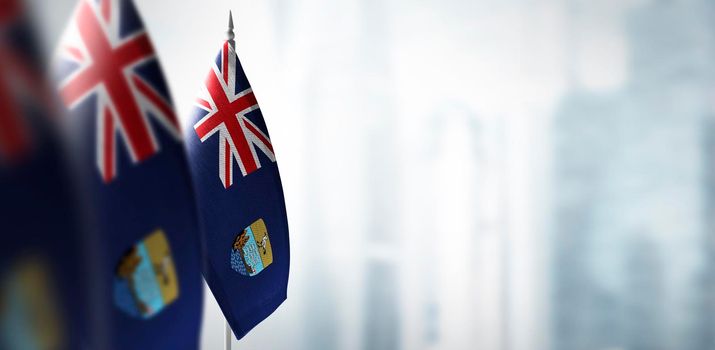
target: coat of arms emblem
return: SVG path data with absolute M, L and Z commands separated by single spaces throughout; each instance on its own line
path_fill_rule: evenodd
M 178 298 L 179 292 L 177 276 L 168 241 L 162 230 L 157 230 L 130 248 L 117 265 L 114 286 L 115 302 L 120 309 L 133 317 L 148 319 L 155 315 Z
M 244 276 L 254 276 L 258 274 L 273 262 L 273 257 L 271 245 L 266 225 L 263 219 L 259 219 L 249 226 L 244 229 L 234 240 L 231 252 L 231 265 L 232 269 Z

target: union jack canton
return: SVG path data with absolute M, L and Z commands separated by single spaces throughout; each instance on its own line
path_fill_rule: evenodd
M 8 42 L 9 31 L 16 22 L 20 16 L 20 4 L 16 1 L 0 1 L 0 161 L 7 161 L 21 157 L 27 150 L 29 133 L 17 105 L 13 90 L 13 86 L 8 78 L 18 67 L 23 68 L 23 60 L 19 59 L 13 54 L 15 50 L 12 44 Z M 26 71 L 22 68 L 21 72 Z
M 176 139 L 180 139 L 180 129 L 161 74 L 138 74 L 145 68 L 152 65 L 158 65 L 152 45 L 143 26 L 134 22 L 138 17 L 133 6 L 126 6 L 126 0 L 81 0 L 75 16 L 70 24 L 60 51 L 61 61 L 60 94 L 67 107 L 72 111 L 91 98 L 96 98 L 96 165 L 105 184 L 111 182 L 118 176 L 117 155 L 119 151 L 117 134 L 121 138 L 134 165 L 146 160 L 159 152 L 160 148 L 152 121 L 157 122 Z
M 27 24 L 22 3 L 18 0 L 0 0 L 0 165 L 18 161 L 28 154 L 32 145 L 32 133 L 28 124 L 28 117 L 22 110 L 22 103 L 30 103 L 43 108 L 48 112 L 51 108 L 49 90 L 45 80 L 44 72 L 40 69 L 35 58 L 38 54 L 33 46 L 35 42 L 26 38 L 27 34 Z
M 247 176 L 262 167 L 257 153 L 256 148 L 263 152 L 272 163 L 276 161 L 274 151 L 269 136 L 246 116 L 250 113 L 260 109 L 251 87 L 243 84 L 237 84 L 237 76 L 243 76 L 242 68 L 237 69 L 237 56 L 235 50 L 229 42 L 225 42 L 217 60 L 206 80 L 204 88 L 201 92 L 203 96 L 197 99 L 197 106 L 207 114 L 198 121 L 194 126 L 197 135 L 203 143 L 215 134 L 219 133 L 219 177 L 225 189 L 233 185 L 233 160 L 237 162 L 243 176 Z

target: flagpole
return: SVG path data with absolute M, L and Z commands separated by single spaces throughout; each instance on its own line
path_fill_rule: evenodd
M 227 319 L 225 319 L 224 340 L 224 350 L 232 350 L 232 331 L 229 323 Z M 229 44 L 235 51 L 235 40 L 234 25 L 232 13 L 230 10 L 229 15 L 229 21 L 227 35 L 227 40 Z
M 225 334 L 224 349 L 227 350 L 231 350 L 232 348 L 232 331 L 228 321 L 225 321 Z
M 235 51 L 235 40 L 234 25 L 233 18 L 231 10 L 229 16 L 229 21 L 227 34 L 227 38 L 228 42 Z

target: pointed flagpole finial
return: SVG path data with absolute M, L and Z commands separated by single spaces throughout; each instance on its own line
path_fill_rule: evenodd
M 229 44 L 235 49 L 235 41 L 234 24 L 233 20 L 232 11 L 230 11 L 229 18 L 229 22 L 227 34 Z

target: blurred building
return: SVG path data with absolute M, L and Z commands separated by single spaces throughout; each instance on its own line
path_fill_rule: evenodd
M 383 0 L 368 0 L 358 3 L 359 19 L 359 33 L 355 42 L 358 54 L 358 68 L 361 73 L 358 83 L 362 88 L 358 94 L 359 100 L 371 102 L 362 106 L 362 114 L 366 123 L 365 138 L 366 165 L 364 169 L 365 188 L 369 189 L 366 200 L 366 213 L 365 272 L 364 309 L 362 348 L 366 350 L 380 350 L 401 349 L 401 307 L 399 301 L 401 279 L 399 275 L 400 259 L 404 254 L 400 240 L 400 191 L 395 177 L 386 174 L 397 174 L 402 166 L 397 149 L 397 126 L 394 92 L 395 84 L 389 57 L 393 38 L 389 21 L 391 13 Z
M 645 2 L 633 8 L 626 18 L 625 29 L 630 63 L 626 85 L 611 91 L 589 91 L 575 83 L 561 104 L 554 121 L 554 210 L 552 275 L 552 344 L 555 349 L 712 349 L 711 330 L 703 326 L 703 315 L 712 314 L 711 303 L 702 298 L 712 290 L 708 259 L 713 255 L 702 247 L 712 241 L 707 220 L 708 200 L 703 196 L 705 171 L 712 163 L 711 152 L 705 146 L 703 129 L 710 123 L 713 63 L 712 6 L 708 1 L 662 1 Z M 580 16 L 589 10 L 585 3 L 572 16 Z

